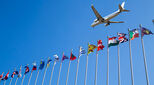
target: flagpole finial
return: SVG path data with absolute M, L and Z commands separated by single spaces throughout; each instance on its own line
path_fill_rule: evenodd
M 142 26 L 140 23 L 139 25 L 140 29 Z

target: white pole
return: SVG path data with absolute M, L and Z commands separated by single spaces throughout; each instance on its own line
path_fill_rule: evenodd
M 32 75 L 32 71 L 31 74 L 29 78 L 28 85 L 29 85 L 31 80 Z
M 15 83 L 15 85 L 17 84 L 18 78 L 17 76 Z
M 134 85 L 133 70 L 132 58 L 131 49 L 131 41 L 129 32 L 129 28 L 128 30 L 129 40 L 129 46 L 130 58 L 130 63 L 131 71 L 131 75 L 132 85 Z
M 24 74 L 21 84 L 22 85 L 23 85 L 23 84 L 25 78 L 25 74 Z
M 51 74 L 50 79 L 49 85 L 51 85 L 53 72 L 54 72 L 54 69 L 56 62 L 55 60 L 53 65 Z
M 107 47 L 107 85 L 109 85 L 109 47 L 108 45 Z M 108 41 L 109 37 L 107 35 L 107 46 L 108 44 Z
M 58 80 L 57 81 L 57 85 L 59 85 L 60 74 L 61 72 L 62 64 L 62 60 L 61 62 L 59 72 Z
M 87 55 L 87 61 L 86 65 L 85 78 L 84 85 L 86 85 L 87 76 L 88 64 L 88 52 Z
M 121 85 L 120 74 L 120 54 L 119 45 L 117 46 L 118 50 L 118 85 Z
M 5 79 L 3 85 L 7 84 L 6 83 L 6 80 Z
M 69 65 L 67 74 L 66 85 L 67 85 L 69 76 L 69 72 L 70 68 L 71 60 L 69 60 Z
M 148 73 L 147 68 L 146 57 L 144 49 L 143 36 L 142 35 L 141 24 L 138 26 L 140 26 L 141 34 L 141 36 L 142 48 L 144 60 L 144 64 L 146 76 L 147 85 L 149 85 Z
M 41 70 L 38 70 L 37 75 L 35 81 L 35 85 L 37 84 L 38 77 L 39 75 L 39 71 Z
M 96 51 L 96 61 L 95 74 L 95 85 L 97 85 L 97 70 L 98 58 L 98 51 Z
M 48 67 L 47 66 L 44 72 L 43 80 L 42 81 L 42 85 L 44 84 L 44 80 L 46 75 L 46 72 Z
M 11 78 L 9 85 L 11 85 L 12 81 L 13 78 Z

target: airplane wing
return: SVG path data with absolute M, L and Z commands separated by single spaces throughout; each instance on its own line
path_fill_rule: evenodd
M 100 19 L 104 20 L 102 17 L 97 11 L 94 7 L 93 4 L 91 7 L 96 16 L 100 21 Z
M 109 23 L 125 23 L 122 21 L 109 21 Z

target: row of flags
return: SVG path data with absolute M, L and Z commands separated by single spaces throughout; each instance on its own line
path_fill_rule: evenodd
M 114 37 L 108 38 L 108 47 L 113 46 L 119 45 L 121 43 L 127 42 L 128 40 L 128 38 L 126 38 L 126 34 L 124 33 L 118 33 L 118 37 Z M 97 48 L 97 51 L 103 50 L 104 46 L 105 47 L 102 43 L 102 40 L 98 40 L 97 42 L 97 46 L 92 44 L 89 44 L 88 42 L 88 50 L 87 54 L 89 54 L 95 51 L 93 50 Z M 139 29 L 132 29 L 134 30 L 130 30 L 129 33 L 129 38 L 130 40 L 134 40 L 135 38 L 139 37 Z M 150 30 L 143 27 L 141 27 L 141 37 L 145 36 L 143 35 L 148 35 L 153 34 Z M 71 55 L 70 58 L 66 56 L 63 54 L 61 62 L 62 62 L 66 59 L 68 59 L 72 61 L 76 59 L 77 58 L 71 51 Z M 12 74 L 11 76 L 13 79 L 16 74 L 19 79 L 22 76 L 21 71 L 21 66 L 18 72 L 16 69 L 15 69 Z M 4 71 L 0 76 L 0 81 L 2 80 L 6 80 L 10 77 L 9 76 L 10 71 L 8 71 L 8 72 L 3 78 Z M 41 70 L 43 69 L 45 65 L 45 61 L 41 60 L 40 65 L 38 69 Z M 79 56 L 83 55 L 81 54 L 86 54 L 86 51 L 81 47 L 80 46 L 79 52 Z M 24 75 L 25 75 L 30 72 L 30 70 L 28 66 L 28 64 L 23 68 L 25 68 L 25 72 Z M 32 72 L 36 70 L 37 70 L 37 66 L 35 61 L 33 64 L 32 70 L 31 70 Z M 47 69 L 48 68 L 52 60 L 49 57 L 46 65 Z M 55 61 L 59 61 L 59 59 L 58 55 L 54 55 L 54 57 Z

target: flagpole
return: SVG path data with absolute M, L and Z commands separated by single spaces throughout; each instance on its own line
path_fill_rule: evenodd
M 39 74 L 40 69 L 39 71 L 38 69 L 37 75 L 35 80 L 35 84 L 34 85 L 38 84 L 37 83 L 38 78 Z
M 6 79 L 3 84 L 4 85 L 6 84 Z
M 62 65 L 62 60 L 61 62 L 59 72 L 58 80 L 57 81 L 57 85 L 59 85 L 59 80 L 61 71 Z
M 148 73 L 147 68 L 146 57 L 144 49 L 144 46 L 142 33 L 141 24 L 138 26 L 140 27 L 141 35 L 142 48 L 144 60 L 144 64 L 146 76 L 147 85 L 149 85 Z
M 118 50 L 118 85 L 121 85 L 120 74 L 120 54 L 119 45 L 117 46 Z
M 55 60 L 53 65 L 51 74 L 50 79 L 49 85 L 51 85 L 52 79 L 52 77 L 54 69 L 56 62 Z
M 66 85 L 67 85 L 68 81 L 69 73 L 70 68 L 71 60 L 69 60 L 69 65 L 67 74 Z
M 77 80 L 78 74 L 79 64 L 81 53 L 80 55 L 80 51 L 79 49 L 79 54 L 77 62 L 77 68 L 75 81 L 75 85 L 77 85 Z
M 12 81 L 13 78 L 11 78 L 9 85 L 11 85 Z
M 107 47 L 107 85 L 109 85 L 109 47 L 108 45 Z M 107 46 L 108 44 L 110 42 L 108 41 L 109 37 L 109 36 L 107 36 Z
M 86 85 L 87 76 L 88 64 L 88 53 L 87 51 L 87 56 L 86 63 L 86 67 L 85 76 L 84 85 Z M 89 43 L 88 44 L 89 46 Z
M 44 84 L 44 80 L 46 75 L 46 72 L 48 67 L 46 65 L 46 68 L 44 72 L 43 80 L 42 81 L 42 85 Z
M 17 84 L 18 78 L 17 76 L 15 83 L 15 85 Z
M 130 63 L 131 71 L 131 75 L 132 85 L 134 85 L 133 70 L 132 58 L 131 49 L 131 41 L 129 31 L 131 30 L 128 29 L 129 42 L 129 47 L 130 59 Z
M 24 74 L 21 84 L 22 85 L 23 85 L 23 82 L 25 78 L 25 74 Z
M 28 85 L 29 85 L 31 80 L 32 75 L 32 71 L 29 78 Z
M 97 70 L 98 58 L 98 51 L 96 51 L 96 61 L 95 74 L 95 85 L 97 85 Z

